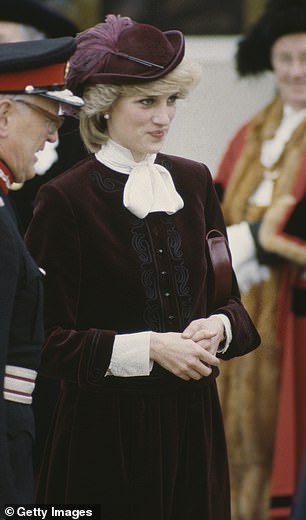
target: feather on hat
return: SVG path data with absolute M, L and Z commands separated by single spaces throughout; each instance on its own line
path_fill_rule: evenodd
M 152 25 L 138 23 L 127 17 L 108 15 L 105 22 L 97 25 L 78 34 L 76 38 L 77 49 L 71 59 L 67 82 L 68 87 L 75 92 L 81 93 L 85 84 L 96 84 L 100 83 L 119 84 L 136 83 L 158 79 L 174 69 L 180 62 L 184 55 L 184 38 L 182 33 L 176 30 L 163 32 Z

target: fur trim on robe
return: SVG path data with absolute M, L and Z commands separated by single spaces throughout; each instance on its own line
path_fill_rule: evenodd
M 251 222 L 260 219 L 258 241 L 264 249 L 279 256 L 281 261 L 270 267 L 271 275 L 270 280 L 254 287 L 242 298 L 262 337 L 262 348 L 240 360 L 234 360 L 223 365 L 219 381 L 231 467 L 233 520 L 266 520 L 270 518 L 288 519 L 306 435 L 306 412 L 305 408 L 306 388 L 306 285 L 299 280 L 306 266 L 306 118 L 294 131 L 276 165 L 279 175 L 275 183 L 271 206 L 260 210 L 250 206 L 249 199 L 262 179 L 262 167 L 260 163 L 260 154 L 262 141 L 272 138 L 281 121 L 283 107 L 280 99 L 276 98 L 246 125 L 240 129 L 229 145 L 215 178 L 216 188 L 223 196 L 223 209 L 227 226 L 245 220 Z

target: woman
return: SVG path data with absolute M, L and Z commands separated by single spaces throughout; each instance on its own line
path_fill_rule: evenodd
M 241 75 L 250 75 L 273 70 L 277 89 L 275 98 L 236 133 L 226 151 L 215 178 L 216 185 L 223 199 L 223 208 L 235 270 L 245 305 L 257 326 L 262 338 L 262 348 L 243 359 L 239 365 L 234 361 L 226 366 L 219 380 L 219 386 L 228 444 L 231 475 L 234 519 L 243 520 L 265 520 L 269 516 L 288 519 L 306 444 L 306 400 L 305 298 L 306 238 L 305 227 L 306 197 L 305 173 L 306 163 L 306 2 L 299 0 L 271 1 L 267 10 L 240 42 L 237 55 L 238 69 Z
M 207 168 L 201 164 L 159 153 L 175 113 L 177 98 L 185 96 L 198 80 L 198 67 L 184 62 L 184 39 L 179 31 L 162 32 L 151 25 L 138 24 L 129 19 L 109 15 L 105 22 L 78 35 L 76 52 L 70 64 L 68 83 L 74 90 L 83 92 L 86 106 L 80 117 L 80 128 L 85 144 L 93 154 L 41 189 L 34 217 L 27 236 L 29 247 L 46 271 L 46 313 L 47 335 L 41 370 L 49 376 L 62 379 L 62 389 L 39 484 L 38 503 L 101 503 L 103 519 L 155 520 L 160 519 L 230 519 L 226 451 L 215 380 L 218 372 L 219 356 L 225 359 L 248 352 L 258 345 L 259 337 L 240 301 L 235 283 L 230 297 L 221 308 L 215 308 L 208 287 L 209 273 L 205 245 L 205 235 L 212 227 L 225 232 L 222 215 Z

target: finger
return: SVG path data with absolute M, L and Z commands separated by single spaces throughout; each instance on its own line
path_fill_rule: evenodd
M 208 364 L 209 365 L 218 366 L 220 365 L 220 361 L 215 355 L 211 354 L 208 350 L 204 349 L 203 349 L 200 355 L 200 360 L 204 363 Z
M 216 344 L 211 344 L 207 345 L 207 344 L 201 348 L 205 349 L 208 352 L 212 354 L 213 356 L 217 356 L 216 355 L 218 351 L 218 345 Z
M 198 327 L 190 325 L 182 332 L 182 338 L 187 339 L 188 339 L 192 338 L 195 333 L 197 332 L 198 328 Z
M 199 380 L 203 378 L 203 377 L 207 377 L 211 374 L 212 370 L 209 366 L 202 363 L 200 363 L 197 367 L 193 368 L 189 368 L 185 373 L 188 379 L 197 380 Z
M 196 343 L 203 349 L 215 355 L 216 352 L 218 348 L 218 344 L 216 342 L 206 341 L 208 340 L 203 340 Z
M 195 380 L 199 380 L 203 377 L 204 377 L 208 376 L 211 372 L 211 368 L 207 366 L 206 367 L 203 363 L 199 363 L 196 365 L 190 366 L 186 366 L 182 369 L 176 372 L 173 372 L 179 377 L 187 381 L 191 379 Z
M 210 366 L 203 363 L 201 363 L 201 365 L 197 370 L 201 377 L 208 377 L 212 372 L 212 368 Z
M 207 339 L 208 340 L 214 338 L 216 335 L 216 331 L 204 329 L 202 328 L 203 329 L 199 330 L 193 334 L 192 339 L 195 342 L 199 342 L 199 341 Z
M 202 372 L 195 370 L 191 370 L 191 368 L 188 372 L 188 378 L 194 380 L 200 380 L 205 375 L 201 373 Z

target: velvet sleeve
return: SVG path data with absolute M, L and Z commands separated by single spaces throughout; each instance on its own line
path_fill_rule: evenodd
M 44 185 L 40 190 L 33 218 L 26 235 L 26 241 L 29 249 L 39 265 L 46 271 L 45 282 L 45 309 L 46 341 L 43 351 L 41 365 L 41 373 L 49 377 L 65 379 L 86 387 L 98 385 L 103 379 L 109 365 L 111 357 L 115 331 L 91 328 L 83 330 L 77 326 L 82 271 L 78 225 L 76 216 L 69 199 L 65 193 L 51 185 Z
M 260 345 L 260 337 L 247 311 L 241 301 L 238 286 L 234 272 L 232 269 L 232 292 L 227 302 L 219 308 L 209 307 L 210 314 L 216 314 L 220 313 L 224 314 L 229 318 L 231 325 L 233 338 L 227 351 L 218 355 L 223 359 L 228 359 L 246 354 Z M 219 230 L 226 236 L 226 230 L 221 208 L 217 196 L 216 191 L 213 185 L 209 183 L 207 187 L 207 194 L 205 207 L 207 230 L 215 228 Z M 209 277 L 213 275 L 209 271 L 208 276 L 208 284 L 209 282 Z M 208 288 L 208 294 L 210 293 Z

